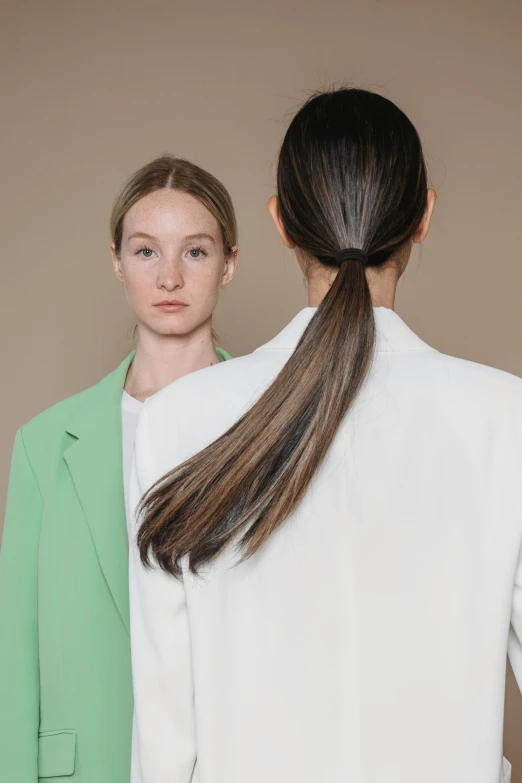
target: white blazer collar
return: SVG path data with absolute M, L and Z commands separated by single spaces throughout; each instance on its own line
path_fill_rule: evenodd
M 418 337 L 393 310 L 383 307 L 374 307 L 374 311 L 377 333 L 376 351 L 385 352 L 415 351 L 434 350 Z M 293 351 L 297 345 L 301 337 L 317 310 L 317 307 L 306 307 L 298 313 L 286 327 L 272 340 L 257 349 L 258 351 L 269 350 L 282 350 Z

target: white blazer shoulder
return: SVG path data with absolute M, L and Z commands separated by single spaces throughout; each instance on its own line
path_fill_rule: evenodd
M 327 783 L 496 783 L 509 780 L 509 765 L 501 759 L 505 662 L 508 649 L 518 682 L 522 686 L 522 491 L 522 380 L 506 373 L 441 354 L 424 343 L 390 310 L 376 307 L 377 349 L 368 380 L 299 508 L 254 557 L 237 566 L 235 552 L 227 551 L 198 579 L 185 571 L 183 581 L 141 566 L 131 532 L 130 563 L 131 628 L 139 762 L 132 783 Z M 288 359 L 315 311 L 307 307 L 273 340 L 251 354 L 187 376 L 148 400 L 140 416 L 131 489 L 132 505 L 160 477 L 225 433 L 268 387 Z

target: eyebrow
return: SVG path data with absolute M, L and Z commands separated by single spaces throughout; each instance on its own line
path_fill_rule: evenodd
M 207 239 L 215 244 L 214 236 L 204 233 L 196 233 L 184 237 L 184 241 L 190 240 Z M 143 232 L 135 232 L 128 237 L 129 240 L 136 238 L 142 238 L 151 240 L 156 242 L 156 237 Z
M 186 240 L 208 239 L 209 240 L 213 243 L 215 243 L 214 237 L 211 235 L 204 233 L 196 233 L 198 234 L 194 234 L 186 236 L 185 239 Z
M 153 236 L 146 233 L 140 232 L 135 232 L 128 237 L 129 240 L 135 238 L 143 238 L 153 240 L 157 239 Z

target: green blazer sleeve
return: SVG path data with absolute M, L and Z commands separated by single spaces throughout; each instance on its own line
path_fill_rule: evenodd
M 36 783 L 38 778 L 39 677 L 37 622 L 37 578 L 38 546 L 42 501 L 37 482 L 26 452 L 21 428 L 16 435 L 11 466 L 5 523 L 0 559 L 0 755 L 3 776 L 10 783 Z

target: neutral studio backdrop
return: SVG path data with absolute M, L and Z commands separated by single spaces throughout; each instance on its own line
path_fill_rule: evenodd
M 273 188 L 277 150 L 292 112 L 315 89 L 343 82 L 374 89 L 398 102 L 418 127 L 424 142 L 433 185 L 440 194 L 431 232 L 422 250 L 415 255 L 400 290 L 397 311 L 424 339 L 442 351 L 496 366 L 522 376 L 521 139 L 522 10 L 519 0 L 242 0 L 98 1 L 4 0 L 0 13 L 2 101 L 4 135 L 2 144 L 0 329 L 3 337 L 0 424 L 0 500 L 3 507 L 11 448 L 16 428 L 41 410 L 91 384 L 113 369 L 130 349 L 133 323 L 110 265 L 108 223 L 111 202 L 124 177 L 164 150 L 190 158 L 223 180 L 235 200 L 240 228 L 240 270 L 218 308 L 216 324 L 224 345 L 236 356 L 249 351 L 276 333 L 305 302 L 304 286 L 291 255 L 282 249 L 264 208 Z M 514 764 L 513 783 L 522 783 L 522 700 L 509 673 L 506 714 L 506 754 Z

